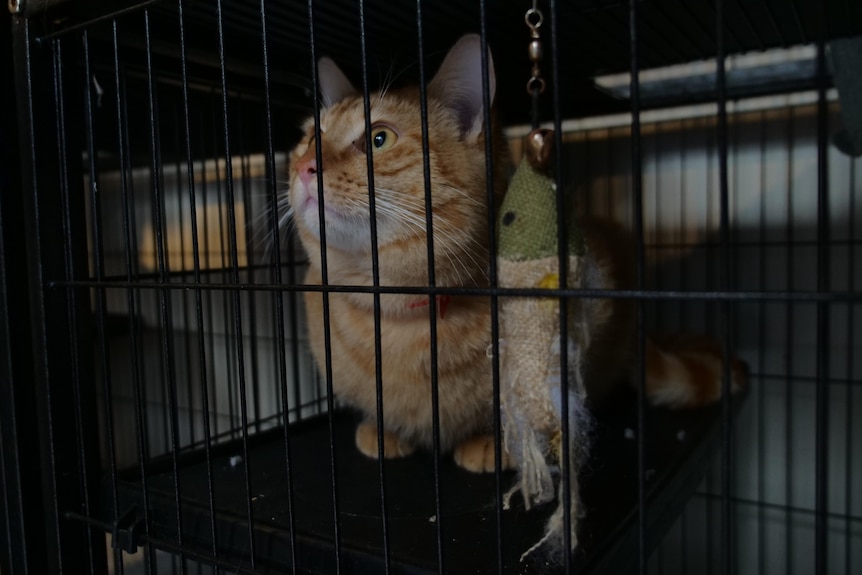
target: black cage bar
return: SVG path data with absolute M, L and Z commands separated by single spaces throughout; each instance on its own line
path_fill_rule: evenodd
M 17 573 L 858 573 L 862 568 L 862 461 L 859 455 L 862 367 L 859 244 L 862 239 L 858 134 L 862 94 L 845 87 L 846 62 L 862 65 L 862 6 L 850 1 L 616 0 L 449 2 L 186 0 L 59 1 L 17 0 L 4 36 L 0 195 L 0 535 L 0 572 Z M 499 288 L 495 260 L 488 261 L 489 287 L 437 285 L 433 236 L 427 236 L 428 285 L 392 286 L 380 283 L 376 217 L 370 217 L 373 279 L 368 286 L 329 285 L 325 225 L 321 235 L 322 285 L 304 285 L 309 260 L 288 223 L 287 170 L 305 118 L 313 118 L 318 187 L 324 187 L 318 63 L 323 55 L 336 62 L 364 96 L 365 149 L 371 149 L 371 104 L 381 86 L 418 84 L 427 230 L 434 230 L 427 84 L 458 37 L 478 33 L 482 50 L 483 125 L 501 124 L 513 156 L 521 152 L 534 104 L 524 89 L 530 70 L 524 12 L 534 4 L 545 13 L 543 71 L 549 89 L 537 100 L 539 120 L 553 129 L 560 230 L 568 192 L 586 215 L 613 219 L 634 233 L 636 281 L 629 290 Z M 440 450 L 437 329 L 449 296 L 484 296 L 492 302 L 491 339 L 496 461 L 503 455 L 497 304 L 504 298 L 551 296 L 560 302 L 562 339 L 570 328 L 564 311 L 576 302 L 612 298 L 635 302 L 637 313 L 635 386 L 597 412 L 589 457 L 581 469 L 562 468 L 560 482 L 578 481 L 585 514 L 578 521 L 578 548 L 571 554 L 521 556 L 541 535 L 554 506 L 503 505 L 515 475 L 499 467 L 487 474 L 468 474 Z M 397 460 L 370 460 L 353 445 L 357 416 L 334 397 L 330 298 L 346 293 L 372 294 L 378 420 L 384 412 L 381 297 L 407 293 L 428 303 L 435 448 Z M 732 396 L 730 361 L 723 366 L 721 398 L 707 407 L 674 411 L 647 405 L 647 338 L 661 332 L 710 334 L 726 357 L 736 354 L 748 365 L 748 390 Z M 326 349 L 320 367 L 310 357 L 302 295 L 322 294 Z M 374 156 L 367 154 L 370 214 L 376 214 Z M 494 207 L 495 166 L 487 159 L 485 204 Z M 492 52 L 497 91 L 492 93 L 486 47 Z M 489 209 L 489 238 L 496 239 L 497 216 Z M 488 159 L 501 141 L 485 138 Z M 563 417 L 563 447 L 571 440 Z

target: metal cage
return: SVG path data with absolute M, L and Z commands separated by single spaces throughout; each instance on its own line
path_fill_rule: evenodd
M 724 397 L 715 407 L 672 413 L 645 405 L 644 394 L 600 417 L 594 446 L 582 478 L 586 514 L 579 548 L 556 561 L 518 559 L 552 510 L 502 509 L 511 475 L 501 471 L 478 477 L 458 469 L 439 451 L 395 463 L 365 459 L 352 445 L 353 416 L 336 408 L 326 368 L 319 374 L 308 353 L 299 294 L 352 288 L 302 285 L 304 255 L 279 225 L 278 204 L 298 124 L 316 111 L 316 61 L 329 54 L 369 93 L 392 68 L 421 87 L 457 37 L 475 31 L 493 51 L 498 79 L 496 111 L 515 152 L 530 120 L 525 2 L 449 2 L 186 0 L 10 0 L 11 36 L 4 61 L 0 203 L 0 403 L 3 533 L 0 572 L 17 573 L 625 573 L 858 573 L 862 567 L 862 463 L 859 452 L 862 368 L 859 246 L 862 229 L 860 162 L 833 147 L 830 139 L 861 105 L 862 95 L 836 92 L 828 54 L 834 43 L 862 34 L 862 5 L 847 1 L 545 0 L 548 90 L 537 111 L 558 135 L 557 188 L 574 190 L 587 211 L 625 222 L 637 237 L 638 289 L 594 294 L 564 289 L 559 298 L 616 297 L 637 301 L 639 341 L 654 329 L 710 332 L 749 364 L 751 386 L 745 398 Z M 513 293 L 503 289 L 386 288 L 376 285 L 355 288 L 374 294 L 406 291 L 424 297 L 466 292 L 496 299 Z M 500 447 L 499 400 L 494 420 Z

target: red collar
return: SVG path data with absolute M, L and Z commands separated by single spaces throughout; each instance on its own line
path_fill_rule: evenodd
M 435 298 L 437 302 L 438 313 L 440 318 L 444 318 L 448 306 L 452 297 L 451 295 L 437 295 Z M 411 309 L 423 307 L 430 305 L 430 300 L 426 297 L 422 297 L 421 299 L 411 302 L 406 306 Z

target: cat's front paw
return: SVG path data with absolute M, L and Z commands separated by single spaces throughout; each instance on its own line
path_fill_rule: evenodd
M 456 446 L 453 454 L 456 464 L 469 471 L 476 473 L 494 472 L 495 468 L 495 458 L 494 435 L 488 434 L 473 437 Z M 501 470 L 513 469 L 515 465 L 513 460 L 504 447 L 502 453 Z
M 378 452 L 378 436 L 376 423 L 363 422 L 357 427 L 355 439 L 357 447 L 361 453 L 371 458 L 377 459 L 379 457 Z M 399 458 L 407 456 L 414 452 L 414 447 L 394 434 L 384 430 L 383 433 L 383 439 L 384 457 L 388 459 Z

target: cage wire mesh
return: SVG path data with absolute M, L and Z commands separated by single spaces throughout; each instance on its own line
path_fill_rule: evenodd
M 436 458 L 416 462 L 421 485 L 400 485 L 396 468 L 373 465 L 358 475 L 351 420 L 331 411 L 326 382 L 310 356 L 300 295 L 307 260 L 284 223 L 288 152 L 298 139 L 298 122 L 312 113 L 313 61 L 323 54 L 342 57 L 345 71 L 375 87 L 400 51 L 406 78 L 430 72 L 460 33 L 481 30 L 493 51 L 498 75 L 497 109 L 517 159 L 527 118 L 522 75 L 523 2 L 500 6 L 366 3 L 176 2 L 129 3 L 118 11 L 86 2 L 60 3 L 55 20 L 26 10 L 15 20 L 16 74 L 27 218 L 16 240 L 28 242 L 39 409 L 49 417 L 33 425 L 44 457 L 50 566 L 70 572 L 179 573 L 351 572 L 521 572 L 507 551 L 525 541 L 518 522 L 501 510 L 500 477 L 480 479 L 450 473 Z M 668 423 L 669 442 L 687 449 L 644 512 L 626 517 L 627 537 L 616 541 L 630 568 L 647 573 L 856 573 L 862 568 L 862 460 L 859 456 L 862 345 L 854 329 L 859 323 L 860 161 L 837 150 L 827 139 L 842 124 L 842 104 L 816 60 L 830 39 L 859 34 L 860 8 L 844 3 L 745 4 L 586 1 L 546 6 L 555 28 L 552 79 L 561 97 L 542 104 L 562 135 L 562 179 L 585 211 L 642 231 L 645 283 L 632 297 L 643 302 L 647 331 L 715 334 L 748 364 L 750 389 L 744 401 Z M 808 73 L 764 84 L 730 75 L 725 89 L 655 91 L 644 81 L 642 98 L 615 98 L 591 87 L 594 75 L 708 59 L 713 71 L 726 54 L 808 44 Z M 626 460 L 628 479 L 595 497 L 619 498 L 614 489 L 653 481 L 664 445 L 644 447 L 635 417 L 613 431 Z M 563 568 L 619 572 L 603 539 Z M 676 87 L 697 84 L 703 65 L 675 75 Z M 480 526 L 458 526 L 461 511 L 480 506 Z M 607 450 L 596 449 L 586 472 L 600 477 Z M 410 498 L 423 498 L 421 528 L 411 526 Z M 646 509 L 645 493 L 624 496 Z M 644 407 L 652 425 L 665 414 Z M 4 209 L 4 229 L 16 231 Z M 464 558 L 475 551 L 480 567 Z
M 735 423 L 733 477 L 733 570 L 740 572 L 816 572 L 813 549 L 816 470 L 811 461 L 815 437 L 816 338 L 814 305 L 799 302 L 749 302 L 736 303 L 733 315 L 735 348 L 747 360 L 753 385 L 752 394 Z M 740 102 L 740 107 L 762 108 L 733 114 L 730 127 L 729 167 L 734 259 L 733 288 L 743 291 L 795 292 L 816 290 L 816 211 L 810 192 L 816 182 L 816 109 L 808 96 Z M 716 261 L 718 210 L 712 190 L 717 186 L 714 117 L 696 117 L 650 124 L 644 128 L 644 189 L 649 283 L 657 289 L 688 291 L 708 289 L 718 272 Z M 830 572 L 852 572 L 859 559 L 855 541 L 859 534 L 853 495 L 859 472 L 858 460 L 847 450 L 859 433 L 852 414 L 861 409 L 853 375 L 859 368 L 852 326 L 858 319 L 858 307 L 852 304 L 831 310 L 828 444 L 837 457 L 830 459 L 828 519 L 831 543 Z M 629 195 L 628 127 L 613 127 L 574 134 L 566 156 L 591 211 L 601 214 L 626 214 Z M 650 569 L 656 573 L 709 572 L 720 560 L 722 549 L 717 540 L 722 490 L 718 467 L 713 467 L 651 560 Z M 853 292 L 860 276 L 853 264 L 859 217 L 856 205 L 858 160 L 833 150 L 829 152 L 832 289 Z M 660 331 L 713 331 L 719 319 L 713 303 L 665 300 L 649 307 L 650 323 Z M 837 121 L 834 103 L 830 120 Z

